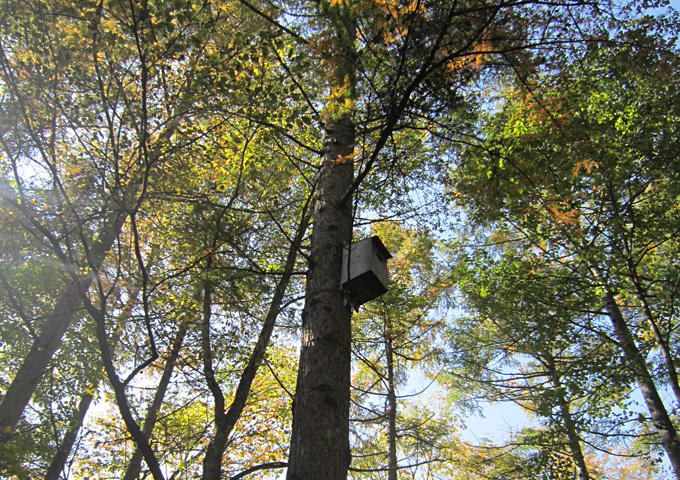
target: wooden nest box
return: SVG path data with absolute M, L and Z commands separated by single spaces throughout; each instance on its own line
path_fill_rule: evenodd
M 357 311 L 359 306 L 387 292 L 389 278 L 386 260 L 392 257 L 377 235 L 351 244 L 351 248 L 345 247 L 343 253 L 343 264 L 341 278 L 342 289 L 346 292 L 353 308 Z

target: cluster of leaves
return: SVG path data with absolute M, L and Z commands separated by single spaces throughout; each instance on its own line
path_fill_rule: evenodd
M 677 472 L 672 445 L 663 440 L 666 431 L 676 436 L 671 421 L 661 422 L 659 412 L 675 411 L 678 395 L 665 406 L 652 390 L 678 391 L 675 354 L 677 315 L 674 307 L 677 296 L 678 172 L 675 154 L 678 144 L 677 79 L 678 53 L 664 23 L 645 17 L 617 36 L 589 44 L 579 57 L 565 56 L 562 64 L 553 64 L 551 70 L 533 72 L 506 86 L 487 123 L 483 143 L 460 150 L 460 161 L 451 172 L 450 191 L 477 229 L 480 246 L 472 248 L 470 238 L 456 243 L 454 275 L 469 316 L 462 316 L 450 333 L 456 345 L 450 357 L 455 379 L 473 382 L 469 397 L 491 401 L 513 401 L 534 414 L 555 438 L 537 445 L 519 437 L 516 441 L 542 456 L 561 444 L 568 459 L 567 472 L 576 469 L 580 478 L 594 478 L 586 450 L 615 452 L 621 442 L 640 453 L 632 438 L 654 443 L 656 433 Z M 649 411 L 633 410 L 631 396 L 639 384 Z M 651 418 L 659 430 L 640 428 Z
M 423 384 L 414 386 L 413 375 L 436 380 L 446 312 L 442 300 L 449 285 L 435 259 L 434 243 L 428 232 L 391 223 L 375 224 L 372 231 L 381 238 L 394 257 L 390 261 L 390 290 L 376 302 L 367 304 L 354 318 L 354 355 L 355 359 L 352 406 L 353 455 L 352 476 L 357 478 L 415 478 L 429 471 L 433 473 L 441 471 L 438 465 L 450 461 L 452 457 L 450 441 L 456 430 L 456 417 L 444 403 L 436 406 L 428 404 L 419 397 L 422 393 L 432 400 L 437 395 Z

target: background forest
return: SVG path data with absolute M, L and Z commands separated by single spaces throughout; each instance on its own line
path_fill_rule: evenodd
M 680 479 L 680 331 L 680 63 L 678 14 L 663 1 L 499 0 L 0 0 L 0 478 L 33 479 L 315 479 Z M 342 247 L 377 234 L 390 252 L 390 291 L 353 312 L 340 285 Z M 464 428 L 487 404 L 520 406 L 530 419 L 514 431 L 472 440 Z

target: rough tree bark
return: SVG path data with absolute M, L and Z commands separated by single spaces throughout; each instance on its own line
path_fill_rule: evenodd
M 346 194 L 352 186 L 355 128 L 350 112 L 344 110 L 344 100 L 352 96 L 354 81 L 353 48 L 354 30 L 352 22 L 341 14 L 342 5 L 336 5 L 328 15 L 335 16 L 335 40 L 333 65 L 335 69 L 332 88 L 346 93 L 335 100 L 338 104 L 329 106 L 316 198 L 306 288 L 305 306 L 302 315 L 302 337 L 297 386 L 293 407 L 293 421 L 287 480 L 309 480 L 314 479 L 345 480 L 351 460 L 349 441 L 350 372 L 351 358 L 351 309 L 341 290 L 341 278 L 343 247 L 351 242 L 353 225 L 352 210 L 352 196 Z
M 338 203 L 351 184 L 353 175 L 352 158 L 355 128 L 348 117 L 327 125 L 324 153 L 318 188 L 318 195 L 311 242 L 305 306 L 302 315 L 302 343 L 296 393 L 293 408 L 293 427 L 287 480 L 330 479 L 345 479 L 350 462 L 349 437 L 350 356 L 351 340 L 351 310 L 340 289 L 343 248 L 352 238 L 352 217 L 351 202 Z

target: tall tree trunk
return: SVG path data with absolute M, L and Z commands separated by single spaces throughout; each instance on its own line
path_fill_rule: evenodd
M 203 463 L 203 479 L 217 480 L 221 479 L 221 469 L 222 453 L 219 447 L 227 442 L 228 437 L 224 428 L 220 427 L 225 424 L 225 400 L 224 395 L 216 379 L 212 359 L 212 353 L 210 335 L 210 330 L 212 314 L 212 285 L 207 280 L 203 289 L 203 307 L 201 327 L 201 347 L 203 358 L 203 374 L 214 401 L 214 411 L 215 435 L 208 445 Z M 211 260 L 209 256 L 207 268 L 210 268 Z
M 387 410 L 388 424 L 388 480 L 397 480 L 398 476 L 398 466 L 396 444 L 396 440 L 397 436 L 396 431 L 397 403 L 395 386 L 392 326 L 388 319 L 387 326 L 387 330 L 385 338 L 387 362 L 387 402 L 388 406 Z
M 351 158 L 353 152 L 354 126 L 348 116 L 327 126 L 324 154 L 318 187 L 318 198 L 314 220 L 306 288 L 306 301 L 302 316 L 302 340 L 297 385 L 293 409 L 293 423 L 287 480 L 334 479 L 345 479 L 350 462 L 349 439 L 349 412 L 351 344 L 351 308 L 345 300 L 340 286 L 343 251 L 343 245 L 350 243 L 352 231 L 352 211 L 350 202 L 338 203 L 351 184 L 353 173 Z
M 74 444 L 90 405 L 94 398 L 94 394 L 82 394 L 77 409 L 71 418 L 68 429 L 63 438 L 51 462 L 45 475 L 44 480 L 58 480 L 64 469 L 67 460 L 70 455 Z
M 664 338 L 664 336 L 660 330 L 656 319 L 649 304 L 647 295 L 641 283 L 634 264 L 630 263 L 629 270 L 631 275 L 631 279 L 635 287 L 637 297 L 642 305 L 643 315 L 649 324 L 655 339 L 657 345 L 660 349 L 671 387 L 677 402 L 680 404 L 680 384 L 677 371 L 673 357 L 671 353 L 668 337 Z
M 145 461 L 155 480 L 165 480 L 154 452 L 135 419 L 129 404 L 126 393 L 126 384 L 121 381 L 117 374 L 113 359 L 113 354 L 107 334 L 106 321 L 106 303 L 104 298 L 100 309 L 95 308 L 85 297 L 85 305 L 89 312 L 96 322 L 97 332 L 97 338 L 99 345 L 104 369 L 114 394 L 115 400 L 120 414 L 130 435 L 138 448 L 142 451 Z
M 44 480 L 58 480 L 71 453 L 72 449 L 90 405 L 94 398 L 94 394 L 86 393 L 81 396 L 77 409 L 69 423 L 69 427 L 61 441 L 45 475 Z M 121 330 L 130 317 L 134 306 L 136 302 L 140 289 L 136 286 L 129 294 L 129 296 L 121 315 L 122 323 Z M 118 335 L 113 341 L 111 347 L 112 353 L 115 352 L 120 336 Z M 96 393 L 99 383 L 98 382 L 92 388 Z
M 655 385 L 654 381 L 648 369 L 644 358 L 639 350 L 615 299 L 613 292 L 608 287 L 605 294 L 605 306 L 612 322 L 616 337 L 624 353 L 625 359 L 631 367 L 635 376 L 662 444 L 668 456 L 676 477 L 680 480 L 680 443 L 675 429 Z
M 297 232 L 288 252 L 283 274 L 276 286 L 266 317 L 254 348 L 239 381 L 233 400 L 225 414 L 215 411 L 215 435 L 209 444 L 203 463 L 203 472 L 202 479 L 207 480 L 219 480 L 221 476 L 222 458 L 227 445 L 228 438 L 246 405 L 251 386 L 264 357 L 289 284 L 293 274 L 298 254 L 308 227 L 309 220 L 308 211 L 308 205 L 305 205 Z M 217 388 L 220 392 L 212 391 L 215 398 L 216 408 L 219 403 L 224 413 L 224 398 L 220 388 L 214 380 L 214 373 L 211 366 L 204 365 L 204 374 L 213 376 L 207 381 L 211 390 Z M 206 350 L 210 353 L 209 336 L 209 324 L 204 328 L 203 335 L 208 338 L 208 344 L 203 343 L 204 355 Z M 204 306 L 204 319 L 210 318 L 210 302 Z M 280 463 L 275 462 L 271 464 L 280 467 Z
M 578 480 L 590 480 L 590 477 L 581 446 L 581 440 L 576 428 L 573 418 L 571 414 L 570 403 L 566 396 L 560 377 L 556 370 L 554 357 L 549 353 L 545 355 L 548 376 L 558 397 L 558 401 L 563 425 L 567 433 L 570 451 L 577 470 Z
M 352 210 L 352 195 L 346 196 L 352 185 L 355 129 L 350 112 L 346 111 L 345 100 L 350 100 L 354 93 L 353 41 L 355 37 L 353 22 L 343 14 L 343 5 L 339 3 L 324 14 L 333 19 L 336 27 L 333 65 L 335 69 L 333 90 L 343 93 L 327 108 L 331 111 L 327 120 L 314 216 L 304 309 L 302 315 L 301 348 L 295 398 L 293 404 L 293 420 L 287 480 L 309 480 L 313 479 L 342 480 L 346 478 L 351 458 L 349 439 L 350 374 L 351 364 L 351 309 L 341 289 L 343 247 L 351 242 L 353 225 Z
M 81 307 L 82 301 L 94 279 L 93 275 L 88 275 L 71 283 L 59 299 L 49 320 L 40 332 L 7 390 L 0 404 L 0 442 L 7 442 L 12 436 L 12 432 L 21 417 L 50 361 L 62 342 L 62 338 Z M 99 271 L 108 251 L 112 248 L 127 217 L 126 213 L 118 213 L 105 228 L 102 236 L 91 248 L 89 265 L 95 271 Z
M 165 395 L 171 379 L 175 364 L 184 341 L 187 330 L 185 325 L 181 325 L 176 334 L 159 383 L 152 402 L 147 411 L 143 426 L 142 431 L 146 438 L 150 438 L 156 423 L 157 417 L 164 400 Z M 138 478 L 141 468 L 141 464 L 143 457 L 142 452 L 137 445 L 130 460 L 123 480 L 132 480 Z

